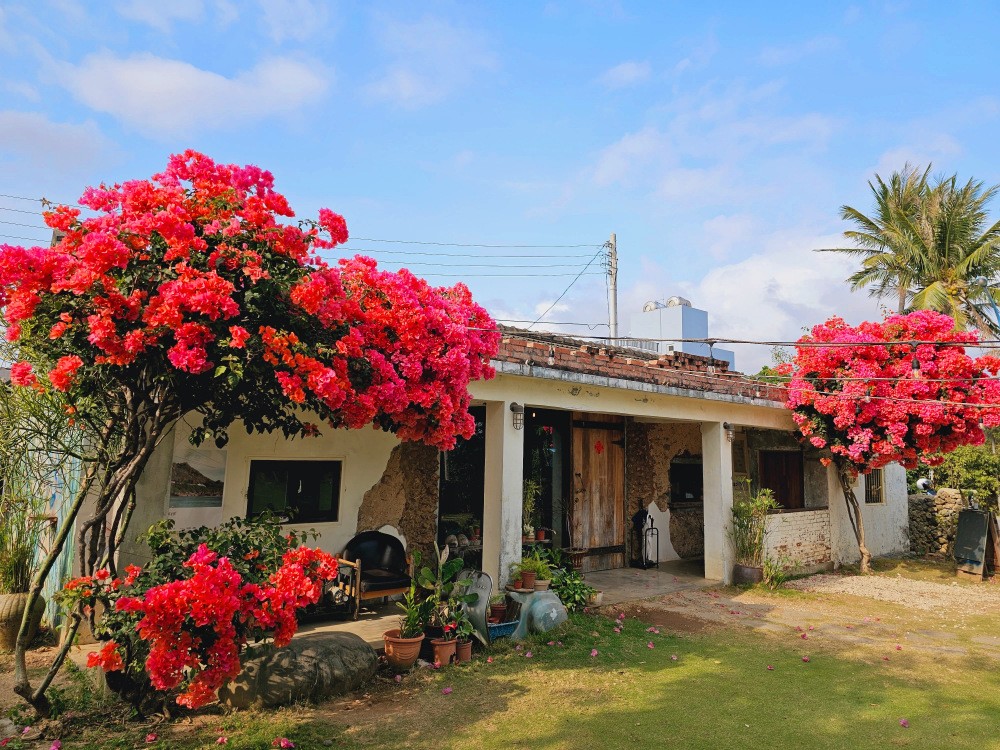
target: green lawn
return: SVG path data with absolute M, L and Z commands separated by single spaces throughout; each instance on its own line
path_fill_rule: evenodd
M 522 651 L 499 649 L 489 665 L 481 655 L 472 665 L 410 675 L 399 684 L 384 678 L 369 696 L 340 703 L 270 712 L 210 717 L 164 727 L 156 744 L 142 743 L 149 727 L 105 726 L 63 744 L 65 748 L 165 747 L 183 750 L 214 747 L 220 732 L 228 738 L 227 748 L 267 748 L 275 736 L 288 736 L 300 748 L 522 748 L 541 749 L 610 748 L 885 748 L 1000 748 L 1000 667 L 996 655 L 971 651 L 967 656 L 934 654 L 913 649 L 887 651 L 885 644 L 825 642 L 821 628 L 804 641 L 792 628 L 787 635 L 755 633 L 736 626 L 688 636 L 647 634 L 646 624 L 632 618 L 618 635 L 610 619 L 580 615 L 560 632 L 525 644 Z M 546 645 L 550 637 L 565 645 Z

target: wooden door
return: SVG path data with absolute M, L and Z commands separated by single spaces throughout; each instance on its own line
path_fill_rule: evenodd
M 594 551 L 585 559 L 583 571 L 625 567 L 625 538 L 626 532 L 624 454 L 625 423 L 622 417 L 574 413 L 572 425 L 573 509 L 573 544 Z
M 772 489 L 776 501 L 785 509 L 800 509 L 804 507 L 804 485 L 803 456 L 801 451 L 759 451 L 759 467 L 760 487 Z

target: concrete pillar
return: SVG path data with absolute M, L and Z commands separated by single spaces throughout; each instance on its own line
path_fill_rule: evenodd
M 485 476 L 483 532 L 483 569 L 492 576 L 496 588 L 506 584 L 511 563 L 521 559 L 523 460 L 524 438 L 523 431 L 514 429 L 509 401 L 487 403 L 485 433 Z
M 722 581 L 727 584 L 731 582 L 733 559 L 733 554 L 728 532 L 731 525 L 731 514 L 733 502 L 732 448 L 721 422 L 703 422 L 701 426 L 702 440 L 704 515 L 704 542 L 705 578 Z

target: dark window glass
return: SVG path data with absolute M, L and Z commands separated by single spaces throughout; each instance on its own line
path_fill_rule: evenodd
M 782 508 L 791 510 L 804 508 L 804 484 L 803 457 L 801 451 L 759 451 L 759 467 L 760 487 L 772 489 L 776 501 Z
M 251 517 L 267 511 L 296 523 L 324 522 L 337 521 L 339 512 L 339 498 L 342 466 L 340 461 L 297 461 L 251 460 L 247 515 Z

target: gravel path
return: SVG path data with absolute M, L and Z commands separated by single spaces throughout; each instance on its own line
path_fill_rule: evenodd
M 811 577 L 786 583 L 786 587 L 818 593 L 838 593 L 876 599 L 928 611 L 945 609 L 969 614 L 1000 613 L 1000 586 L 991 582 L 975 586 L 914 580 L 901 577 L 817 575 Z

